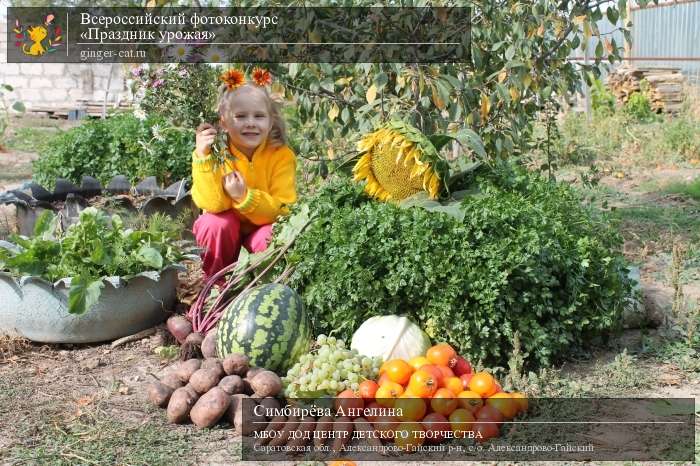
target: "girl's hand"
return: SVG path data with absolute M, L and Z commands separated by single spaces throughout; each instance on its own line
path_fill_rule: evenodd
M 214 126 L 208 123 L 203 123 L 197 128 L 196 133 L 196 151 L 199 156 L 204 157 L 208 155 L 211 151 L 211 147 L 217 135 L 217 131 Z
M 238 171 L 234 171 L 224 176 L 223 181 L 223 187 L 227 194 L 236 202 L 241 202 L 245 197 L 247 193 L 247 186 L 244 179 Z

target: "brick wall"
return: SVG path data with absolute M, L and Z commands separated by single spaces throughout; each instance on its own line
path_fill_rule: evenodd
M 108 103 L 114 103 L 118 101 L 129 101 L 130 95 L 125 85 L 126 65 L 120 64 L 95 64 L 25 63 L 19 64 L 7 63 L 7 30 L 6 7 L 0 3 L 0 82 L 13 86 L 15 90 L 13 96 L 25 103 L 28 109 L 37 108 L 75 108 L 79 98 L 103 102 L 109 81 Z M 109 83 L 110 73 L 112 78 Z

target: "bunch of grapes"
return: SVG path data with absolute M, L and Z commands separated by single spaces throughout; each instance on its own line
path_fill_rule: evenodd
M 320 335 L 312 352 L 301 357 L 299 361 L 289 370 L 283 380 L 285 391 L 285 396 L 289 398 L 314 398 L 322 396 L 334 396 L 346 389 L 358 390 L 360 383 L 366 379 L 375 380 L 382 362 L 381 358 L 375 358 L 363 357 L 355 350 L 346 349 L 343 340 Z

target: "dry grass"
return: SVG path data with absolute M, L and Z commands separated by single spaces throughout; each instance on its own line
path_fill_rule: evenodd
M 12 358 L 30 349 L 31 345 L 30 341 L 24 338 L 2 335 L 0 338 L 0 364 L 5 363 Z

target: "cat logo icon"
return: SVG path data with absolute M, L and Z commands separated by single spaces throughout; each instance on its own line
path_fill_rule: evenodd
M 17 18 L 15 22 L 15 27 L 13 30 L 16 39 L 15 46 L 20 48 L 25 55 L 32 56 L 41 56 L 47 53 L 51 53 L 56 51 L 58 47 L 62 45 L 62 32 L 61 27 L 53 23 L 55 16 L 52 14 L 48 14 L 45 19 L 43 24 L 24 27 Z

